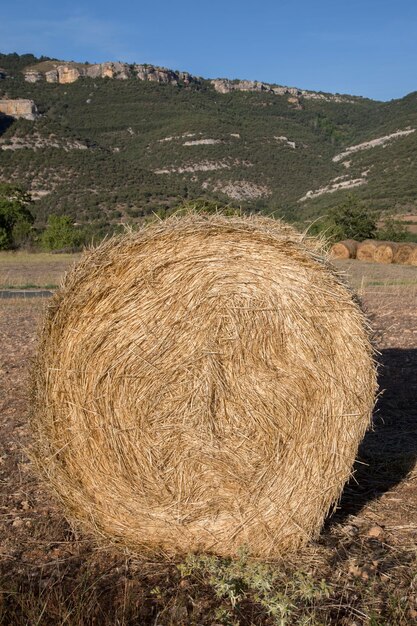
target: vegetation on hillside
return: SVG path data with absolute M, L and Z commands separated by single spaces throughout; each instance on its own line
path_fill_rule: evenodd
M 266 93 L 236 92 L 220 95 L 207 80 L 193 86 L 156 84 L 132 78 L 124 80 L 81 78 L 72 84 L 25 83 L 21 70 L 41 60 L 29 55 L 13 55 L 0 55 L 0 64 L 10 75 L 0 82 L 0 96 L 29 98 L 34 100 L 42 116 L 34 122 L 8 119 L 0 128 L 1 180 L 20 184 L 33 193 L 36 201 L 33 207 L 37 225 L 45 226 L 49 214 L 66 215 L 79 224 L 92 224 L 98 233 L 112 232 L 123 224 L 138 222 L 158 211 L 169 211 L 181 202 L 203 197 L 213 202 L 228 203 L 301 222 L 311 221 L 332 211 L 333 207 L 342 205 L 350 192 L 349 181 L 359 181 L 354 193 L 369 209 L 393 214 L 400 210 L 413 210 L 417 201 L 416 153 L 417 132 L 369 149 L 356 152 L 346 161 L 334 161 L 333 157 L 348 147 L 407 128 L 417 128 L 417 94 L 411 94 L 401 100 L 384 103 L 363 99 L 339 102 L 300 99 L 301 107 L 296 107 L 286 97 Z M 325 192 L 338 181 L 348 184 L 344 190 Z

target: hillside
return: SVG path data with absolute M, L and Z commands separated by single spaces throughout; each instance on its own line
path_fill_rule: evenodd
M 323 214 L 328 207 L 338 203 L 351 191 L 375 208 L 392 211 L 414 210 L 417 202 L 417 93 L 386 103 L 356 97 L 308 92 L 304 90 L 248 81 L 208 80 L 185 73 L 146 65 L 69 63 L 26 55 L 0 55 L 0 99 L 32 99 L 39 113 L 34 120 L 0 116 L 0 146 L 1 180 L 18 182 L 26 186 L 37 200 L 35 207 L 39 223 L 50 213 L 68 213 L 78 222 L 94 222 L 104 228 L 122 220 L 136 219 L 151 212 L 173 206 L 181 200 L 202 197 L 283 215 L 292 220 L 304 220 Z

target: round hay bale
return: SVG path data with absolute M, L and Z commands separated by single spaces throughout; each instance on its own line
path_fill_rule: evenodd
M 393 242 L 379 241 L 377 245 L 374 255 L 374 261 L 378 263 L 382 263 L 387 264 L 393 263 L 394 256 L 399 245 Z
M 349 239 L 351 240 L 346 240 L 335 243 L 331 248 L 330 253 L 330 257 L 338 259 L 345 259 L 356 258 L 357 246 L 357 241 Z
M 417 244 L 411 243 L 400 243 L 394 256 L 394 263 L 401 264 L 409 264 L 409 260 L 415 249 L 416 245 Z
M 377 247 L 378 242 L 374 240 L 366 240 L 358 244 L 356 258 L 359 260 L 369 262 L 374 262 L 374 257 Z
M 407 263 L 409 265 L 417 266 L 417 245 L 414 245 L 413 249 L 412 250 L 409 255 Z
M 110 240 L 87 252 L 52 300 L 41 337 L 34 377 L 34 417 L 37 462 L 74 519 L 84 522 L 90 529 L 140 553 L 182 554 L 193 550 L 233 556 L 244 545 L 256 556 L 278 556 L 299 546 L 318 534 L 327 513 L 335 506 L 352 469 L 359 444 L 369 423 L 376 385 L 373 356 L 362 311 L 331 267 L 317 252 L 322 244 L 304 239 L 291 229 L 269 219 L 191 216 L 174 218 Z

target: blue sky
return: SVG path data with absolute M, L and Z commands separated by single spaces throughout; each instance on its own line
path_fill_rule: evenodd
M 247 78 L 310 89 L 361 95 L 382 100 L 397 98 L 417 89 L 417 0 L 218 0 L 156 0 L 150 1 L 100 0 L 60 0 L 17 0 L 3 8 L 0 24 L 0 51 L 41 54 L 67 60 L 99 62 L 110 60 L 153 63 L 207 77 Z

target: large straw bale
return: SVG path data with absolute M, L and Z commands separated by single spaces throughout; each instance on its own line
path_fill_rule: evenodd
M 409 241 L 409 243 L 400 243 L 394 256 L 394 263 L 401 264 L 408 264 L 411 256 L 417 245 Z
M 107 241 L 85 254 L 52 300 L 43 330 L 34 375 L 34 423 L 37 462 L 74 519 L 79 520 L 95 532 L 141 553 L 181 554 L 190 551 L 211 551 L 220 555 L 232 555 L 244 545 L 256 556 L 276 556 L 296 548 L 318 534 L 328 511 L 334 507 L 350 474 L 359 444 L 368 425 L 374 401 L 375 369 L 363 313 L 328 263 L 318 253 L 321 245 L 270 219 L 190 216 L 168 220 Z
M 366 240 L 358 244 L 357 253 L 356 258 L 359 260 L 369 262 L 374 262 L 374 258 L 377 247 L 378 242 L 374 240 Z
M 355 240 L 350 239 L 348 240 L 344 240 L 336 243 L 331 247 L 330 254 L 331 258 L 341 259 L 345 259 L 356 258 L 357 247 L 358 245 Z
M 387 264 L 393 263 L 394 257 L 399 245 L 393 242 L 385 241 L 380 241 L 377 245 L 374 255 L 374 261 L 378 263 L 382 263 Z

